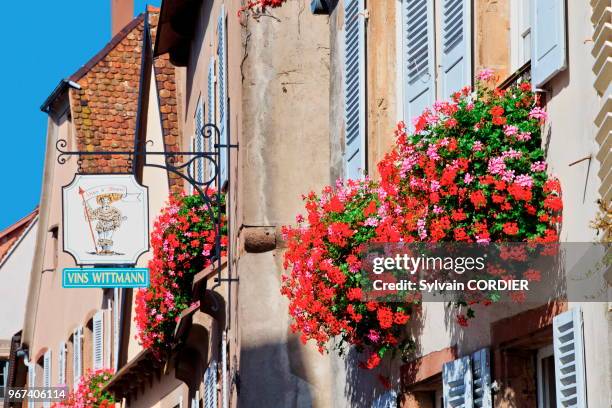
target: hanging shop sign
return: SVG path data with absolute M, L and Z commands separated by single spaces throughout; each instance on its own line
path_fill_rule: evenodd
M 140 255 L 149 250 L 148 189 L 138 183 L 132 174 L 94 174 L 88 175 L 78 174 L 69 185 L 62 187 L 63 213 L 63 250 L 72 255 L 78 265 L 135 265 Z

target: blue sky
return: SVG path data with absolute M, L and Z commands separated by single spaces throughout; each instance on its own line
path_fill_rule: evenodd
M 0 231 L 33 210 L 39 201 L 44 156 L 47 116 L 38 109 L 61 79 L 70 75 L 86 62 L 110 40 L 110 0 L 59 0 L 39 2 L 6 2 L 3 6 L 4 21 L 0 26 L 0 35 L 3 40 L 3 62 L 0 66 L 2 81 L 2 96 L 0 100 L 0 110 L 4 117 L 1 141 L 2 158 L 0 166 L 2 198 L 0 206 Z M 135 0 L 135 14 L 145 11 L 146 4 L 160 6 L 161 0 Z

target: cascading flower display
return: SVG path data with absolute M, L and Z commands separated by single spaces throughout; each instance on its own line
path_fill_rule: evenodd
M 136 322 L 139 330 L 138 337 L 141 345 L 145 348 L 150 348 L 159 359 L 172 346 L 172 335 L 181 312 L 192 304 L 192 282 L 194 275 L 211 264 L 215 256 L 215 242 L 217 234 L 215 223 L 218 209 L 213 205 L 212 214 L 207 205 L 198 194 L 188 196 L 171 197 L 168 204 L 161 212 L 155 223 L 151 238 L 153 257 L 149 262 L 150 278 L 150 287 L 137 291 L 136 298 Z M 226 255 L 227 231 L 225 214 L 221 214 L 220 237 L 221 251 L 220 256 Z M 221 208 L 224 208 L 224 196 L 222 196 Z M 210 197 L 214 201 L 214 192 Z
M 482 244 L 508 242 L 548 243 L 558 241 L 557 229 L 561 219 L 562 204 L 560 183 L 548 175 L 541 143 L 541 126 L 546 119 L 546 112 L 538 106 L 530 84 L 523 82 L 504 90 L 489 87 L 495 75 L 488 69 L 479 75 L 475 90 L 467 87 L 454 94 L 450 101 L 437 102 L 414 120 L 411 132 L 403 122 L 397 125 L 395 147 L 378 165 L 380 180 L 350 180 L 325 189 L 320 196 L 312 193 L 305 197 L 307 216 L 297 216 L 298 226 L 283 228 L 288 244 L 284 265 L 291 273 L 283 277 L 282 294 L 290 299 L 289 312 L 294 321 L 291 329 L 301 332 L 303 341 L 314 340 L 322 352 L 332 338 L 340 338 L 339 347 L 349 344 L 369 352 L 363 367 L 374 368 L 388 350 L 405 352 L 411 344 L 404 328 L 416 306 L 408 303 L 374 302 L 363 298 L 364 273 L 360 268 L 360 252 L 367 243 L 458 242 Z M 468 308 L 468 313 L 457 315 L 457 322 L 464 326 L 473 315 Z
M 78 383 L 73 391 L 71 391 L 65 401 L 58 403 L 52 405 L 52 408 L 110 408 L 115 406 L 115 401 L 111 393 L 101 391 L 110 381 L 113 375 L 113 371 L 109 369 L 102 369 L 98 370 L 88 370 Z

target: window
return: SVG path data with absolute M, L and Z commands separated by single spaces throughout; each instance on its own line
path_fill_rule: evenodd
M 344 92 L 345 140 L 343 160 L 344 164 L 344 175 L 346 179 L 359 179 L 363 171 L 367 170 L 366 149 L 366 68 L 365 64 L 366 58 L 365 35 L 365 11 L 364 0 L 344 0 L 345 16 L 344 29 Z
M 97 311 L 92 320 L 92 364 L 94 370 L 98 370 L 104 368 L 104 315 L 103 311 Z
M 401 5 L 402 27 L 400 40 L 402 67 L 403 118 L 410 127 L 414 118 L 419 115 L 437 99 L 447 99 L 455 92 L 472 83 L 472 2 L 468 0 L 442 0 L 435 2 L 428 0 L 402 0 Z
M 58 384 L 62 385 L 66 385 L 66 366 L 67 352 L 68 348 L 66 342 L 59 342 L 58 353 Z
M 538 350 L 537 355 L 537 379 L 538 401 L 538 408 L 553 408 L 557 407 L 556 400 L 555 372 L 553 346 L 551 345 Z
M 203 403 L 204 408 L 215 408 L 218 406 L 217 399 L 217 362 L 214 360 L 212 360 L 209 365 L 205 372 L 204 377 L 204 382 Z
M 225 8 L 226 7 L 222 6 L 218 20 L 217 35 L 217 59 L 218 67 L 217 71 L 218 79 L 218 101 L 217 111 L 219 119 L 218 125 L 220 133 L 220 145 L 227 145 L 229 140 L 229 131 L 228 127 L 229 123 L 228 106 L 227 79 L 228 70 L 227 69 L 227 43 L 226 32 L 227 22 Z M 228 176 L 227 161 L 229 154 L 229 148 L 225 147 L 221 147 L 219 160 L 220 186 L 217 188 L 222 188 Z
M 515 71 L 531 60 L 531 4 L 532 0 L 517 0 L 511 2 L 511 56 L 512 70 Z
M 1 360 L 3 361 L 0 361 L 0 399 L 3 399 L 5 395 L 5 390 L 7 385 L 8 379 L 8 374 L 9 362 L 5 360 Z
M 43 387 L 47 388 L 51 387 L 51 371 L 52 367 L 51 358 L 51 350 L 47 350 L 43 356 Z M 50 401 L 46 401 L 42 403 L 44 408 L 50 408 L 51 404 Z

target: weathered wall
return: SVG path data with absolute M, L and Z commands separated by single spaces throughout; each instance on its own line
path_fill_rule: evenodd
M 506 78 L 510 73 L 510 38 L 508 34 L 510 27 L 510 2 L 515 0 L 475 0 L 474 6 L 474 74 L 485 68 L 494 69 L 501 79 Z
M 252 226 L 270 226 L 275 228 L 295 222 L 295 215 L 303 211 L 301 195 L 312 190 L 317 191 L 330 182 L 329 83 L 329 30 L 327 17 L 311 15 L 307 0 L 286 2 L 282 8 L 270 11 L 277 19 L 262 17 L 260 21 L 248 19 L 242 36 L 246 43 L 242 87 L 242 116 L 239 126 L 240 160 L 237 174 L 238 192 L 237 204 L 238 208 L 237 222 L 244 233 Z M 313 346 L 302 346 L 297 336 L 290 334 L 286 300 L 279 294 L 283 249 L 257 253 L 237 253 L 237 271 L 240 277 L 239 298 L 241 391 L 238 399 L 241 406 L 330 407 L 332 374 L 328 358 L 319 354 Z
M 400 10 L 395 1 L 371 1 L 366 5 L 370 16 L 366 21 L 366 40 L 367 48 L 366 55 L 367 111 L 368 164 L 368 173 L 376 177 L 377 173 L 376 165 L 393 146 L 394 138 L 394 131 L 398 115 L 396 100 L 397 96 L 397 55 L 398 49 L 396 30 L 396 15 Z

